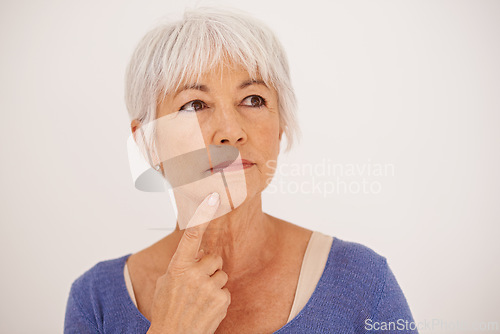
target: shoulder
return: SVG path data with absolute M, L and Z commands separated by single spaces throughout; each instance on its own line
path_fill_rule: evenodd
M 70 291 L 70 297 L 79 308 L 82 313 L 87 314 L 94 313 L 99 307 L 103 307 L 105 303 L 110 303 L 121 290 L 121 286 L 125 284 L 123 274 L 124 265 L 127 259 L 132 254 L 128 254 L 117 258 L 101 261 L 97 263 L 87 270 L 76 279 L 72 283 Z
M 100 287 L 108 284 L 117 279 L 118 279 L 117 272 L 122 269 L 126 261 L 130 254 L 128 254 L 121 257 L 107 260 L 104 260 L 97 263 L 78 277 L 72 284 L 72 289 L 76 292 L 81 292 L 85 290 L 94 289 L 100 289 Z
M 344 269 L 349 271 L 353 271 L 359 274 L 364 273 L 367 275 L 380 275 L 386 270 L 387 260 L 385 256 L 379 254 L 369 247 L 359 243 L 351 241 L 347 241 L 334 237 L 333 239 L 330 257 L 332 257 L 336 266 L 340 269 Z
M 345 303 L 352 309 L 358 308 L 357 311 L 366 326 L 367 321 L 396 321 L 400 318 L 412 323 L 413 318 L 406 298 L 386 258 L 368 247 L 358 243 L 337 239 L 332 246 L 331 262 L 329 274 L 343 282 L 338 285 L 338 291 L 343 291 L 344 295 L 350 296 L 350 300 Z
M 322 278 L 325 285 L 331 289 L 335 294 L 342 297 L 347 304 L 354 308 L 363 307 L 367 309 L 371 309 L 378 304 L 380 298 L 389 272 L 389 268 L 386 257 L 379 254 L 372 249 L 362 244 L 333 237 L 333 241 Z

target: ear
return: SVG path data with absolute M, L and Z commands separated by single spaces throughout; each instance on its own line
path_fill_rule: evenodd
M 283 130 L 280 125 L 279 136 L 278 151 L 279 153 L 281 150 L 281 142 L 283 131 Z
M 132 134 L 137 145 L 139 145 L 139 143 L 137 141 L 137 136 L 140 135 L 140 132 L 136 132 L 141 128 L 142 124 L 142 122 L 136 119 L 133 119 L 131 123 L 131 128 Z M 152 165 L 152 162 L 148 162 L 153 168 L 156 166 Z M 150 160 L 149 154 L 148 153 L 148 158 L 146 158 L 146 161 Z M 162 174 L 163 172 L 163 165 L 162 167 Z M 141 130 L 142 132 L 142 129 Z
M 134 139 L 136 142 L 137 144 L 136 134 L 136 130 L 140 128 L 142 124 L 141 122 L 136 119 L 133 119 L 131 123 L 131 129 Z

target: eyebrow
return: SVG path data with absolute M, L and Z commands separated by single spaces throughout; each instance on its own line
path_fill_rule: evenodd
M 240 83 L 239 89 L 242 89 L 247 87 L 253 84 L 257 84 L 264 85 L 266 87 L 268 87 L 264 81 L 262 80 L 257 80 L 252 79 L 244 81 L 241 85 Z
M 195 84 L 189 84 L 185 85 L 175 93 L 174 97 L 178 95 L 180 93 L 185 90 L 199 90 L 205 92 L 209 92 L 209 90 L 207 86 L 206 85 L 194 83 Z M 259 85 L 263 85 L 268 88 L 267 84 L 262 80 L 256 79 L 250 79 L 245 81 L 240 84 L 239 89 L 243 89 L 251 85 L 257 84 Z

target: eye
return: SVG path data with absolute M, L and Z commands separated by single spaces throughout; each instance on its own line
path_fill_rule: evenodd
M 266 101 L 264 98 L 258 95 L 252 95 L 247 97 L 242 101 L 247 101 L 251 104 L 250 105 L 246 104 L 245 106 L 257 108 L 260 108 L 264 106 L 267 106 Z
M 203 101 L 199 100 L 193 100 L 183 105 L 179 110 L 179 111 L 196 112 L 204 108 L 206 105 Z

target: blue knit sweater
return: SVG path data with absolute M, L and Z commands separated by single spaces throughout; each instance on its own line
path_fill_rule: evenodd
M 385 258 L 364 245 L 334 238 L 323 273 L 312 295 L 305 306 L 295 317 L 276 332 L 280 334 L 291 333 L 418 333 L 407 302 Z M 138 310 L 129 296 L 124 279 L 123 271 L 126 260 L 131 254 L 118 258 L 99 262 L 74 281 L 71 287 L 67 304 L 64 328 L 64 334 L 109 333 L 146 333 L 151 324 Z

